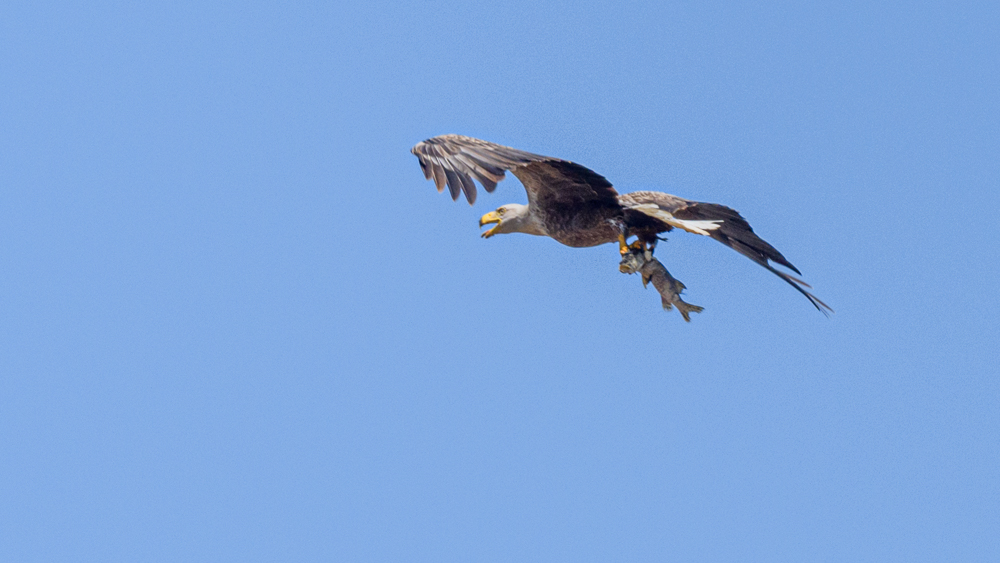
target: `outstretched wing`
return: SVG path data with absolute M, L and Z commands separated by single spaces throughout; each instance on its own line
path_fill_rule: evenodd
M 617 205 L 617 193 L 609 182 L 602 176 L 583 166 L 572 162 L 527 152 L 473 138 L 457 135 L 443 135 L 418 143 L 410 151 L 417 156 L 426 179 L 433 179 L 439 192 L 447 186 L 454 201 L 463 193 L 470 204 L 475 202 L 477 194 L 474 178 L 489 192 L 493 191 L 509 169 L 521 181 L 527 191 L 529 203 L 536 202 L 546 204 L 570 204 L 596 202 Z
M 802 280 L 774 268 L 768 261 L 779 264 L 801 275 L 800 271 L 787 260 L 778 250 L 755 234 L 748 222 L 735 210 L 723 205 L 691 201 L 661 192 L 641 191 L 622 195 L 618 200 L 627 211 L 636 212 L 655 218 L 672 227 L 676 227 L 697 234 L 709 236 L 753 260 L 779 277 L 807 297 L 816 308 L 826 315 L 833 310 L 807 290 L 810 286 Z

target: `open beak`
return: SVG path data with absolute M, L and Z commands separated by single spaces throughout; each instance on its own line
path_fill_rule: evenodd
M 480 227 L 490 224 L 496 223 L 499 227 L 501 220 L 500 216 L 495 210 L 482 216 L 479 222 Z M 494 233 L 497 227 L 494 227 L 482 233 L 482 238 L 490 238 Z

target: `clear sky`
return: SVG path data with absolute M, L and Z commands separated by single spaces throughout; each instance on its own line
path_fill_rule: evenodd
M 1000 18 L 996 2 L 480 2 L 10 2 L 0 11 L 0 561 L 1000 561 L 999 240 L 995 225 L 1000 175 Z M 454 132 L 580 162 L 607 176 L 621 192 L 650 189 L 732 206 L 793 262 L 836 313 L 828 320 L 782 281 L 712 239 L 674 232 L 657 254 L 704 312 L 687 325 L 636 278 L 620 274 L 614 245 L 578 250 L 526 234 L 480 239 L 477 218 L 501 204 L 526 200 L 513 176 L 472 207 L 435 192 L 408 149 L 421 139 Z

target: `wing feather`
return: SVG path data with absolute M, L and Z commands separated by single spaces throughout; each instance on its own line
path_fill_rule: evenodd
M 417 156 L 427 178 L 433 178 L 440 192 L 447 185 L 453 200 L 462 192 L 471 205 L 476 199 L 475 181 L 479 182 L 488 193 L 494 191 L 498 183 L 504 179 L 506 171 L 511 171 L 524 185 L 530 203 L 537 205 L 596 202 L 617 206 L 617 192 L 604 177 L 585 167 L 571 162 L 523 151 L 477 139 L 458 135 L 441 135 L 416 144 L 410 152 Z
M 444 167 L 434 158 L 428 158 L 425 163 L 431 170 L 437 191 L 442 192 L 446 186 L 447 180 Z
M 800 271 L 785 258 L 778 250 L 758 236 L 746 220 L 735 210 L 723 205 L 691 201 L 665 193 L 642 191 L 622 195 L 619 199 L 626 210 L 640 213 L 657 219 L 672 227 L 678 227 L 693 233 L 709 236 L 742 254 L 773 273 L 805 296 L 821 312 L 828 314 L 833 310 L 805 288 L 811 287 L 801 280 L 773 267 L 769 262 L 773 262 L 787 268 L 800 275 Z
M 462 183 L 457 173 L 453 170 L 446 167 L 444 171 L 447 178 L 447 183 L 452 199 L 457 200 L 462 187 Z

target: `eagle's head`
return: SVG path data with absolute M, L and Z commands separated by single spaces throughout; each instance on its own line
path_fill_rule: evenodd
M 497 234 L 512 233 L 517 232 L 543 236 L 548 235 L 537 216 L 532 213 L 529 206 L 520 204 L 506 204 L 489 213 L 482 216 L 479 223 L 481 227 L 492 223 L 497 225 L 481 234 L 482 238 L 489 238 Z

